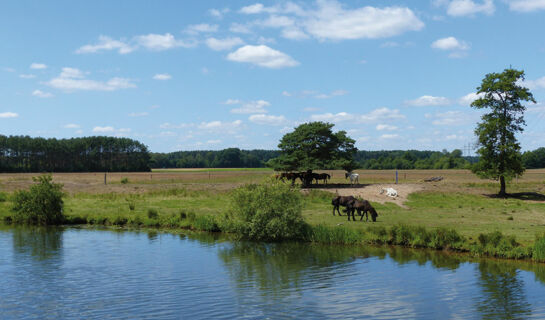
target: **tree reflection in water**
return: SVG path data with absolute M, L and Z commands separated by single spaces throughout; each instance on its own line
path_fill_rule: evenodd
M 26 227 L 21 226 L 12 228 L 13 242 L 14 252 L 21 254 L 29 254 L 34 258 L 38 260 L 43 260 L 50 259 L 59 255 L 62 249 L 64 228 L 58 227 Z

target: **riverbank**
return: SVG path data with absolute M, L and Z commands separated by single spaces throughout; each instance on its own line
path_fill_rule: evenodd
M 542 171 L 531 171 L 508 190 L 520 195 L 513 198 L 499 199 L 490 196 L 495 190 L 496 184 L 481 181 L 464 172 L 410 172 L 400 174 L 412 183 L 420 183 L 423 190 L 407 195 L 403 207 L 394 203 L 372 202 L 379 214 L 377 223 L 349 222 L 346 216 L 339 217 L 331 214 L 331 200 L 333 189 L 313 189 L 304 193 L 303 217 L 312 230 L 306 237 L 307 241 L 330 243 L 369 244 L 388 244 L 469 252 L 476 255 L 523 259 L 535 258 L 534 247 L 536 237 L 545 231 L 545 203 L 540 199 Z M 206 183 L 206 173 L 169 173 L 167 178 L 150 179 L 154 183 L 143 183 L 133 177 L 145 174 L 129 174 L 127 183 L 121 183 L 122 173 L 118 174 L 120 180 L 107 185 L 107 193 L 100 192 L 100 182 L 95 174 L 76 174 L 71 178 L 70 174 L 54 175 L 54 179 L 64 183 L 68 195 L 65 200 L 65 214 L 69 224 L 105 225 L 138 228 L 143 227 L 177 229 L 191 229 L 209 231 L 229 231 L 223 218 L 229 207 L 231 190 L 244 183 L 262 181 L 271 172 L 252 172 L 229 171 L 220 173 L 212 183 Z M 0 175 L 0 185 L 5 192 L 5 201 L 0 201 L 0 218 L 10 217 L 10 195 L 17 187 L 25 184 L 27 175 L 13 176 Z M 374 188 L 392 174 L 362 171 L 363 178 L 361 189 Z M 417 181 L 416 177 L 421 177 L 427 174 L 447 177 L 441 183 L 429 184 Z M 340 173 L 333 172 L 334 182 L 341 182 Z

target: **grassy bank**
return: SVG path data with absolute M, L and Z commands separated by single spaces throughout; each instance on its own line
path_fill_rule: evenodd
M 460 176 L 452 175 L 452 180 L 409 195 L 404 207 L 391 203 L 372 203 L 379 213 L 377 223 L 349 222 L 346 216 L 333 216 L 331 203 L 332 193 L 322 190 L 312 190 L 303 196 L 303 218 L 310 228 L 303 240 L 324 243 L 357 244 L 384 244 L 423 248 L 432 248 L 470 252 L 476 255 L 515 258 L 533 258 L 543 261 L 545 257 L 545 241 L 541 236 L 536 242 L 536 235 L 542 235 L 545 230 L 545 203 L 539 199 L 539 193 L 500 200 L 486 195 L 498 185 L 476 180 L 465 173 Z M 136 228 L 149 227 L 153 228 L 190 229 L 210 231 L 231 231 L 230 226 L 224 216 L 227 212 L 233 188 L 239 186 L 241 182 L 261 181 L 271 175 L 253 171 L 241 172 L 225 172 L 212 185 L 196 179 L 208 179 L 201 175 L 194 176 L 183 173 L 168 176 L 168 180 L 137 174 L 129 175 L 127 184 L 115 183 L 102 188 L 100 174 L 60 175 L 67 192 L 64 211 L 68 224 L 81 224 L 115 226 Z M 0 220 L 9 219 L 14 186 L 20 186 L 29 175 L 14 176 L 7 175 L 0 178 Z M 513 192 L 541 192 L 540 178 L 534 178 L 542 172 L 536 172 L 528 179 L 522 179 L 507 190 Z M 382 182 L 391 172 L 386 172 L 381 176 L 375 171 L 378 181 L 370 180 L 364 183 Z M 427 174 L 447 176 L 451 171 Z M 407 176 L 426 176 L 421 172 L 413 172 Z M 371 173 L 362 173 L 362 176 L 370 177 Z M 139 180 L 149 179 L 154 183 Z M 170 179 L 179 181 L 171 184 Z

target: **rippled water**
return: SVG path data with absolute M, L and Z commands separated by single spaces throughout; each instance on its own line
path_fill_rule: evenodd
M 118 232 L 103 230 L 2 228 L 0 232 L 0 319 L 114 318 L 133 319 L 229 319 L 238 318 L 261 319 L 267 318 L 320 319 L 326 318 L 353 319 L 371 318 L 400 319 L 545 318 L 545 264 L 520 263 L 487 259 L 470 261 L 467 256 L 449 255 L 430 251 L 393 248 L 373 248 L 300 244 L 266 244 L 222 241 L 208 235 L 191 236 L 136 232 Z

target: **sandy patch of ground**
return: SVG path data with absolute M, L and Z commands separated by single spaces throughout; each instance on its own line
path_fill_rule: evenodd
M 403 208 L 407 208 L 404 204 L 407 200 L 408 195 L 414 192 L 418 192 L 426 189 L 426 185 L 420 184 L 371 184 L 360 187 L 352 188 L 342 188 L 336 189 L 332 188 L 322 189 L 322 190 L 338 194 L 342 196 L 346 196 L 351 195 L 356 197 L 360 197 L 371 202 L 378 202 L 383 204 L 388 202 L 396 204 Z M 392 188 L 396 190 L 399 195 L 395 198 L 390 197 L 385 194 L 380 194 L 381 188 Z

